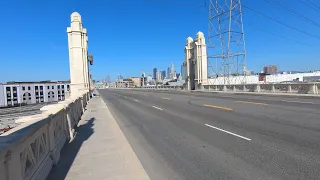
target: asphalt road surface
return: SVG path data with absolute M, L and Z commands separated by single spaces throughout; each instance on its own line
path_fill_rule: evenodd
M 199 93 L 175 92 L 136 90 L 124 90 L 107 89 L 99 91 L 138 157 L 146 171 L 152 180 L 187 180 L 232 179 L 236 180 L 247 179 L 258 180 L 263 179 L 276 179 L 299 180 L 320 179 L 320 99 L 312 98 L 253 95 L 241 95 L 217 93 Z

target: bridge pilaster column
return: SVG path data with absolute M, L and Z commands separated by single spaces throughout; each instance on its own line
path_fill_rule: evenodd
M 261 91 L 261 88 L 259 83 L 256 87 L 256 91 L 259 92 Z
M 80 14 L 76 12 L 71 14 L 71 22 L 70 27 L 67 28 L 68 38 L 69 57 L 70 69 L 70 78 L 71 84 L 70 82 L 71 96 L 75 97 L 81 95 L 85 92 L 89 91 L 89 84 L 88 61 L 88 53 L 87 55 L 88 47 L 88 43 L 87 30 L 82 26 L 82 22 Z
M 288 85 L 288 93 L 291 93 L 292 91 L 292 87 L 289 83 Z
M 275 85 L 273 83 L 271 87 L 272 93 L 275 93 Z
M 223 91 L 227 91 L 227 86 L 225 85 L 223 85 Z
M 310 85 L 310 90 L 312 93 L 313 94 L 317 94 L 317 85 L 315 83 Z

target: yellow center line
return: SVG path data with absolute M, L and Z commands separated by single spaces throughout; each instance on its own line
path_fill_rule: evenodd
M 229 111 L 232 111 L 234 109 L 225 107 L 219 106 L 218 106 L 207 104 L 203 104 L 203 106 L 214 108 L 221 109 Z
M 169 100 L 171 100 L 171 98 L 167 98 L 163 97 L 162 99 Z
M 234 101 L 240 103 L 253 104 L 262 105 L 266 105 L 268 104 L 256 102 L 244 101 Z

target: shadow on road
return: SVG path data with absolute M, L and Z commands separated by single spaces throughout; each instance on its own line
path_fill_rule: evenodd
M 76 130 L 77 133 L 75 138 L 74 139 L 71 143 L 65 145 L 65 146 L 62 150 L 60 158 L 60 161 L 58 165 L 53 167 L 50 173 L 47 178 L 47 180 L 61 180 L 65 179 L 77 155 L 84 141 L 88 140 L 90 136 L 94 133 L 93 127 L 95 118 L 92 118 L 88 120 L 87 119 L 85 124 L 80 125 Z

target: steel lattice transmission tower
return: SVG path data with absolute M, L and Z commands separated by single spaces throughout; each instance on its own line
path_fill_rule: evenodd
M 232 84 L 245 83 L 245 65 L 246 53 L 244 35 L 242 15 L 242 9 L 240 0 L 210 0 L 209 9 L 209 16 L 208 39 L 207 45 L 208 49 L 208 73 L 209 77 L 215 79 L 210 83 L 219 84 Z

